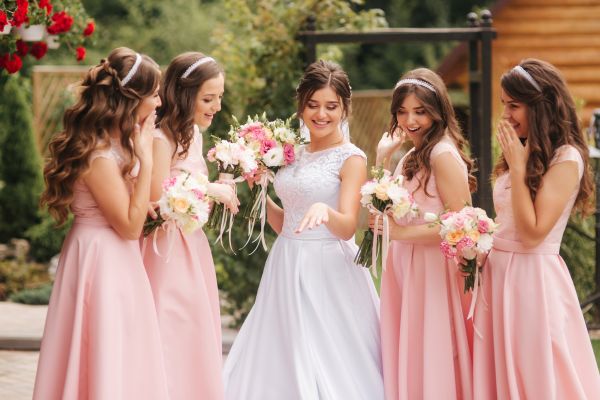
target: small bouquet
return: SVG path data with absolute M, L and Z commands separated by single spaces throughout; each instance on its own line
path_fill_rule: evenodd
M 217 139 L 216 145 L 207 152 L 207 161 L 216 163 L 219 173 L 218 181 L 227 182 L 234 184 L 244 181 L 246 176 L 252 176 L 256 173 L 258 166 L 255 153 L 252 149 L 245 144 L 243 140 L 232 137 L 231 140 Z M 216 242 L 222 242 L 223 235 L 226 231 L 230 234 L 229 241 L 230 249 L 233 251 L 231 244 L 231 231 L 233 223 L 233 214 L 221 203 L 215 203 L 208 220 L 208 226 L 214 229 L 219 229 L 219 235 Z
M 392 177 L 389 171 L 374 167 L 371 171 L 373 178 L 361 187 L 361 204 L 371 213 L 376 215 L 374 231 L 378 230 L 380 217 L 382 219 L 384 231 L 382 241 L 378 241 L 377 236 L 370 230 L 366 230 L 358 252 L 355 258 L 356 263 L 366 267 L 370 263 L 373 274 L 377 275 L 377 267 L 386 260 L 389 243 L 389 215 L 397 219 L 405 217 L 414 218 L 418 213 L 418 207 L 410 193 L 403 186 L 403 176 Z
M 466 206 L 458 212 L 445 212 L 438 216 L 433 213 L 425 213 L 425 220 L 434 224 L 440 225 L 440 235 L 442 239 L 440 246 L 441 251 L 446 258 L 455 260 L 459 266 L 461 272 L 465 275 L 464 292 L 475 289 L 475 284 L 480 284 L 479 272 L 481 267 L 478 261 L 478 256 L 485 255 L 491 250 L 493 243 L 493 234 L 498 226 L 493 219 L 489 218 L 483 209 L 470 206 Z
M 260 218 L 261 224 L 261 231 L 256 241 L 260 241 L 266 251 L 267 247 L 264 236 L 264 228 L 266 221 L 266 207 L 268 186 L 274 179 L 276 172 L 282 167 L 290 164 L 295 161 L 299 145 L 305 143 L 298 130 L 291 128 L 291 118 L 284 121 L 280 119 L 268 121 L 264 113 L 260 116 L 249 117 L 246 123 L 240 126 L 237 122 L 230 128 L 230 137 L 243 142 L 245 146 L 253 150 L 259 169 L 263 171 L 259 180 L 253 187 L 251 191 L 251 200 L 245 208 L 243 214 L 248 221 L 248 243 L 251 239 L 256 220 Z
M 157 210 L 158 217 L 155 219 L 148 218 L 145 223 L 143 229 L 143 234 L 145 238 L 168 221 L 171 221 L 185 233 L 190 233 L 202 227 L 208 221 L 209 207 L 209 200 L 207 193 L 208 178 L 203 174 L 197 174 L 193 175 L 187 171 L 183 171 L 179 175 L 166 179 L 162 185 L 163 191 L 158 203 L 159 208 Z

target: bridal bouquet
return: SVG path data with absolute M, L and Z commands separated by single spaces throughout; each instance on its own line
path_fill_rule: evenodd
M 256 240 L 263 244 L 263 249 L 267 249 L 264 234 L 264 228 L 266 221 L 266 206 L 268 185 L 273 182 L 275 174 L 279 168 L 290 164 L 295 161 L 299 145 L 304 142 L 298 130 L 291 128 L 291 118 L 284 121 L 280 119 L 268 121 L 264 113 L 260 116 L 249 117 L 246 123 L 241 126 L 236 120 L 230 131 L 230 137 L 243 142 L 245 146 L 253 150 L 259 168 L 262 172 L 259 179 L 251 189 L 251 200 L 244 210 L 243 215 L 248 221 L 248 243 L 251 239 L 254 226 L 257 220 L 261 220 L 261 231 Z
M 376 275 L 378 265 L 386 262 L 389 243 L 389 216 L 399 219 L 405 217 L 414 218 L 418 213 L 418 207 L 410 193 L 403 186 L 403 176 L 392 177 L 389 171 L 385 170 L 381 167 L 377 168 L 373 167 L 372 172 L 373 178 L 361 187 L 361 204 L 371 213 L 376 215 L 374 231 L 378 231 L 380 218 L 382 220 L 384 233 L 382 240 L 378 242 L 378 235 L 374 235 L 373 231 L 366 230 L 358 252 L 355 258 L 356 263 L 363 266 L 371 265 L 372 272 Z
M 197 174 L 193 175 L 185 171 L 178 175 L 165 180 L 162 185 L 163 192 L 158 202 L 157 219 L 148 218 L 143 227 L 143 235 L 146 237 L 166 222 L 171 221 L 179 228 L 186 233 L 190 233 L 202 227 L 208 221 L 209 207 L 209 200 L 207 193 L 208 178 L 203 174 Z
M 207 154 L 207 161 L 216 163 L 219 173 L 218 181 L 226 183 L 231 183 L 235 186 L 236 183 L 244 181 L 245 177 L 252 176 L 256 173 L 258 166 L 255 153 L 243 140 L 235 138 L 230 138 L 236 140 L 228 140 L 218 139 L 214 147 L 209 150 Z M 225 231 L 229 232 L 230 249 L 231 247 L 231 231 L 233 223 L 233 214 L 221 203 L 215 203 L 209 217 L 208 224 L 209 227 L 219 229 L 219 235 L 216 242 L 222 242 L 222 237 Z
M 438 216 L 433 213 L 425 213 L 425 220 L 434 224 L 440 225 L 440 235 L 442 239 L 440 246 L 441 251 L 446 258 L 455 260 L 460 267 L 461 272 L 465 275 L 464 292 L 475 289 L 475 284 L 480 284 L 479 272 L 481 267 L 478 262 L 478 256 L 485 255 L 491 250 L 493 242 L 492 235 L 498 226 L 493 219 L 489 218 L 483 209 L 470 206 L 466 206 L 458 212 L 445 212 Z

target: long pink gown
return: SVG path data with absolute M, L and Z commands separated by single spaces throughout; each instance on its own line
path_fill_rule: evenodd
M 456 264 L 445 260 L 437 244 L 426 245 L 396 240 L 392 241 L 386 269 L 382 276 L 381 299 L 381 329 L 385 396 L 386 400 L 441 399 L 471 399 L 471 357 L 464 311 L 468 303 L 468 297 L 462 295 L 463 281 Z M 423 216 L 425 212 L 440 213 L 445 208 L 438 194 L 435 176 L 433 172 L 427 186 L 428 197 L 422 187 L 413 194 Z M 432 161 L 442 153 L 450 153 L 461 163 L 467 179 L 467 169 L 451 139 L 445 136 L 432 150 L 430 157 Z M 417 177 L 404 183 L 412 193 L 418 185 Z M 416 225 L 425 223 L 422 218 L 409 221 L 396 221 L 403 225 Z M 395 175 L 401 174 L 403 159 L 397 167 Z
M 477 332 L 474 338 L 474 393 L 476 399 L 600 399 L 600 377 L 574 286 L 567 267 L 559 254 L 561 240 L 577 195 L 575 190 L 557 222 L 543 242 L 535 248 L 524 248 L 515 226 L 511 200 L 510 177 L 507 173 L 497 178 L 494 188 L 494 202 L 500 227 L 494 237 L 494 246 L 484 265 L 482 296 L 478 297 L 475 313 L 475 324 Z M 583 159 L 574 146 L 565 145 L 558 149 L 551 164 L 572 161 L 577 163 L 580 179 L 583 174 Z
M 110 226 L 84 182 L 80 179 L 74 186 L 74 197 L 71 209 L 75 217 L 73 226 L 63 245 L 47 315 L 33 396 L 33 400 L 86 399 L 96 400 L 168 399 L 166 380 L 158 326 L 151 289 L 144 269 L 137 240 L 125 240 Z M 114 160 L 120 167 L 124 163 L 118 142 L 112 140 L 110 150 L 95 151 L 91 158 L 101 157 Z
M 195 399 L 219 400 L 223 398 L 221 324 L 218 292 L 215 269 L 209 244 L 206 236 L 202 230 L 189 234 L 185 234 L 175 227 L 170 234 L 159 228 L 156 244 L 160 255 L 155 253 L 152 243 L 153 235 L 147 237 L 143 255 L 144 261 L 154 296 L 161 333 L 170 395 L 172 400 Z M 171 166 L 171 176 L 177 175 L 182 171 L 208 173 L 202 153 L 202 135 L 195 126 L 195 136 L 185 159 L 174 159 Z M 155 139 L 168 141 L 162 132 L 157 131 Z

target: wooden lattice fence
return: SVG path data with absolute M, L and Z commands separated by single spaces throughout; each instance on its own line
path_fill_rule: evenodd
M 87 66 L 36 66 L 33 70 L 32 78 L 33 82 L 33 108 L 35 137 L 38 148 L 41 154 L 45 154 L 48 143 L 51 137 L 61 129 L 63 112 L 73 101 L 73 88 L 76 83 L 81 80 L 85 73 L 90 68 Z

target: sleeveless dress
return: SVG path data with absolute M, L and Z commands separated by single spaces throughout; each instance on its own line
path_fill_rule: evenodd
M 467 325 L 465 319 L 469 296 L 463 295 L 463 279 L 456 264 L 444 258 L 438 244 L 419 244 L 407 241 L 394 240 L 391 245 L 385 271 L 382 276 L 381 299 L 381 327 L 385 396 L 387 400 L 440 399 L 471 399 L 471 355 L 469 346 Z M 421 217 L 426 212 L 439 213 L 445 209 L 437 191 L 435 175 L 432 171 L 427 187 L 427 197 L 422 186 L 416 191 L 421 173 L 409 181 L 405 179 L 405 186 L 413 195 L 420 209 Z M 442 153 L 450 153 L 463 167 L 463 174 L 467 180 L 467 169 L 451 139 L 446 137 L 433 147 L 430 157 L 431 162 Z M 426 223 L 422 218 L 407 221 L 403 219 L 396 221 L 402 225 L 420 225 Z M 401 174 L 403 162 L 413 149 L 400 161 L 394 175 Z
M 75 184 L 71 210 L 75 217 L 73 225 L 63 245 L 48 310 L 38 366 L 33 399 L 40 400 L 78 399 L 111 400 L 151 399 L 161 400 L 168 399 L 166 380 L 158 326 L 151 289 L 143 265 L 137 240 L 125 240 L 109 225 L 84 181 L 80 179 Z M 92 160 L 98 157 L 114 160 L 120 167 L 124 164 L 122 151 L 117 141 L 111 141 L 111 149 L 93 152 Z
M 143 247 L 143 257 L 153 293 L 161 332 L 170 397 L 172 400 L 197 399 L 218 400 L 223 398 L 221 324 L 218 292 L 215 269 L 209 244 L 205 233 L 200 229 L 190 234 L 185 234 L 173 226 L 171 233 L 159 229 L 145 239 L 146 243 Z M 185 159 L 174 158 L 171 165 L 171 176 L 175 176 L 182 171 L 208 173 L 202 153 L 202 137 L 198 127 L 194 125 L 194 137 Z M 155 131 L 155 140 L 163 140 L 170 143 L 162 131 Z M 154 234 L 158 234 L 156 242 L 160 256 L 154 252 L 152 243 Z
M 561 240 L 578 193 L 579 186 L 574 191 L 560 217 L 543 242 L 534 248 L 524 248 L 515 225 L 511 201 L 510 177 L 508 173 L 498 177 L 494 186 L 493 198 L 500 226 L 494 237 L 494 244 L 483 268 L 482 296 L 478 297 L 475 313 L 475 325 L 478 333 L 474 338 L 474 391 L 476 399 L 600 399 L 600 377 L 590 341 L 574 286 L 567 267 L 559 254 Z M 551 164 L 573 161 L 577 163 L 580 180 L 583 175 L 583 158 L 574 146 L 564 145 L 557 149 Z
M 353 240 L 343 241 L 332 234 L 325 225 L 298 234 L 294 232 L 311 205 L 317 202 L 324 202 L 334 209 L 338 208 L 340 184 L 339 172 L 346 159 L 353 156 L 366 157 L 362 151 L 350 143 L 312 153 L 301 147 L 296 163 L 281 169 L 277 174 L 274 183 L 275 191 L 283 203 L 284 219 L 282 230 L 271 249 L 261 280 L 255 303 L 238 335 L 225 364 L 224 372 L 226 400 L 372 400 L 383 399 L 379 336 L 379 303 L 373 282 L 367 270 L 354 264 L 353 259 L 358 249 Z

